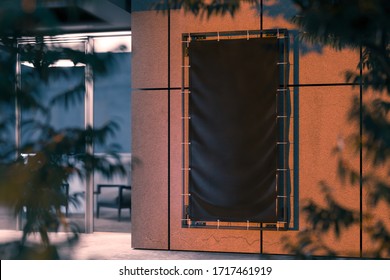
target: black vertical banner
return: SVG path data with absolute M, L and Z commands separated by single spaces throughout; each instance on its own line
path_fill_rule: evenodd
M 279 74 L 277 65 L 279 52 L 277 38 L 257 38 L 248 40 L 244 39 L 212 41 L 194 41 L 190 43 L 189 50 L 190 72 L 189 76 L 190 94 L 189 106 L 190 114 L 190 166 L 189 191 L 190 195 L 189 214 L 191 219 L 205 221 L 235 221 L 276 222 L 276 183 L 277 149 L 276 95 L 279 82 Z

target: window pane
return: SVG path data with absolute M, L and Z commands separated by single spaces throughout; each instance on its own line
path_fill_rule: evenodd
M 110 145 L 119 144 L 120 148 L 119 152 L 126 153 L 130 153 L 131 149 L 131 136 L 130 132 L 131 116 L 130 112 L 131 102 L 131 53 L 127 52 L 125 53 L 116 53 L 112 54 L 112 61 L 108 73 L 104 75 L 96 75 L 94 81 L 94 122 L 95 128 L 101 127 L 109 121 L 114 120 L 119 126 L 119 130 L 115 132 L 115 136 L 110 136 L 104 146 L 100 145 L 95 145 L 95 153 L 102 153 L 106 152 L 110 149 Z M 106 56 L 106 54 L 99 54 L 99 56 Z

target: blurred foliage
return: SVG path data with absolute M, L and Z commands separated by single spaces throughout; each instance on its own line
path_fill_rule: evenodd
M 108 136 L 112 136 L 118 129 L 116 122 L 109 122 L 101 127 L 55 127 L 51 121 L 53 113 L 59 105 L 67 109 L 84 100 L 85 91 L 84 78 L 76 85 L 56 94 L 42 92 L 42 86 L 58 79 L 69 79 L 69 71 L 56 67 L 55 72 L 51 66 L 57 61 L 65 58 L 71 60 L 74 65 L 81 63 L 90 66 L 94 73 L 104 75 L 110 70 L 111 58 L 109 54 L 103 57 L 48 42 L 48 40 L 61 32 L 58 19 L 53 11 L 46 8 L 45 1 L 13 1 L 0 2 L 0 179 L 0 203 L 13 209 L 15 216 L 25 212 L 26 221 L 23 226 L 23 235 L 17 250 L 10 258 L 59 258 L 55 247 L 51 243 L 48 232 L 57 231 L 62 227 L 69 232 L 69 242 L 77 240 L 79 230 L 71 225 L 62 209 L 69 204 L 78 205 L 80 193 L 68 194 L 63 190 L 70 177 L 77 176 L 84 181 L 94 170 L 109 178 L 117 174 L 126 175 L 126 170 L 119 157 L 117 146 L 113 145 L 108 154 L 96 156 L 85 148 L 97 144 L 104 144 Z M 14 111 L 17 106 L 26 117 L 21 119 L 21 128 L 34 131 L 34 137 L 22 140 L 19 146 L 15 142 L 15 129 L 18 116 Z M 34 67 L 34 71 L 23 73 L 23 84 L 20 76 L 16 75 L 16 63 L 18 58 Z M 32 234 L 40 234 L 41 244 L 34 255 L 34 250 L 28 250 L 27 237 Z M 77 21 L 77 14 L 74 14 L 70 0 L 67 19 Z M 21 40 L 28 39 L 28 43 L 20 44 Z
M 390 92 L 390 62 L 389 58 L 390 52 L 389 40 L 390 24 L 390 2 L 386 0 L 336 0 L 332 1 L 324 0 L 294 0 L 298 7 L 298 13 L 293 20 L 304 32 L 304 39 L 314 42 L 332 46 L 337 49 L 346 48 L 352 48 L 356 49 L 363 48 L 362 60 L 359 65 L 364 69 L 362 80 L 359 74 L 353 73 L 348 74 L 347 79 L 358 83 L 362 82 L 365 87 L 380 91 Z
M 303 38 L 308 41 L 330 46 L 338 50 L 346 48 L 361 51 L 361 60 L 357 66 L 357 71 L 346 73 L 346 80 L 362 87 L 364 93 L 362 103 L 358 97 L 354 98 L 348 120 L 357 127 L 361 126 L 363 133 L 361 137 L 359 130 L 348 138 L 346 144 L 336 148 L 335 153 L 338 159 L 338 174 L 341 183 L 358 187 L 362 184 L 365 194 L 363 198 L 364 208 L 361 221 L 359 209 L 350 209 L 344 205 L 338 204 L 331 194 L 331 189 L 324 181 L 321 184 L 326 204 L 321 206 L 312 201 L 307 202 L 303 208 L 307 222 L 312 227 L 298 235 L 298 241 L 286 240 L 286 247 L 299 255 L 312 257 L 328 250 L 326 246 L 315 240 L 324 236 L 329 233 L 333 233 L 338 239 L 346 229 L 361 224 L 364 233 L 374 246 L 370 248 L 364 248 L 364 257 L 385 258 L 390 257 L 390 237 L 389 233 L 390 209 L 390 183 L 388 179 L 390 174 L 390 121 L 389 117 L 390 71 L 390 2 L 386 0 L 293 0 L 298 8 L 298 13 L 293 20 L 303 30 Z M 363 161 L 367 164 L 361 177 L 359 169 L 349 164 L 344 151 L 344 146 L 353 147 L 358 154 L 362 148 Z M 340 252 L 329 252 L 329 257 Z M 309 248 L 309 244 L 316 244 L 315 248 Z M 349 252 L 354 256 L 360 252 Z

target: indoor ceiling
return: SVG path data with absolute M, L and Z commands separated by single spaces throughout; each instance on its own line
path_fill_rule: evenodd
M 62 30 L 69 32 L 84 32 L 107 31 L 130 30 L 130 12 L 126 8 L 125 1 L 90 0 L 80 1 L 74 1 L 76 6 L 72 7 L 77 15 L 74 19 L 69 18 L 69 1 L 57 0 L 53 0 L 46 4 L 50 10 L 52 10 L 60 22 Z
M 26 22 L 31 23 L 23 26 L 32 27 L 24 33 L 51 31 L 51 28 L 47 26 L 44 10 L 47 11 L 47 9 L 51 12 L 50 16 L 54 15 L 57 23 L 55 28 L 59 28 L 62 33 L 91 32 L 110 31 L 118 31 L 131 30 L 130 0 L 79 0 L 75 1 L 67 0 L 47 0 L 43 1 L 35 0 L 19 0 L 19 2 L 14 0 L 4 0 L 0 6 L 0 16 L 7 17 L 7 13 L 13 13 L 21 11 L 26 16 Z

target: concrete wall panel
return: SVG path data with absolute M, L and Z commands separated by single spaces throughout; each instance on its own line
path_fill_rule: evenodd
M 315 47 L 311 47 L 303 43 L 301 44 L 300 67 L 299 71 L 300 73 L 300 84 L 321 84 L 346 83 L 346 76 L 347 72 L 356 72 L 359 59 L 359 52 L 356 50 L 350 50 L 336 51 L 328 47 L 317 48 Z
M 293 22 L 292 24 L 292 18 L 297 14 L 297 10 L 292 1 L 274 0 L 263 0 L 263 29 L 271 29 L 286 28 L 292 30 L 297 28 Z
M 167 88 L 168 66 L 168 48 L 167 50 L 168 19 L 167 15 L 161 12 L 151 11 L 146 11 L 144 12 L 136 12 L 132 14 L 132 34 L 133 38 L 132 43 L 132 70 L 132 87 L 136 89 L 143 88 Z
M 353 147 L 348 147 L 346 140 L 350 135 L 358 129 L 355 125 L 347 121 L 348 113 L 351 106 L 352 97 L 356 95 L 356 90 L 346 86 L 340 87 L 327 86 L 329 87 L 300 87 L 299 92 L 299 139 L 299 186 L 299 231 L 310 229 L 312 225 L 306 222 L 305 215 L 302 211 L 302 207 L 310 200 L 322 206 L 326 206 L 327 202 L 321 190 L 320 182 L 325 182 L 330 188 L 332 196 L 342 205 L 355 210 L 359 210 L 359 190 L 358 183 L 353 186 L 347 182 L 343 183 L 338 175 L 338 157 L 332 152 L 338 146 L 343 146 L 343 156 L 349 165 L 358 168 L 359 164 L 359 158 Z M 333 234 L 326 234 L 322 240 L 325 244 L 334 249 L 342 255 L 359 256 L 359 227 L 354 227 L 343 232 L 339 239 Z M 286 253 L 281 238 L 288 236 L 292 239 L 299 232 L 293 231 L 280 233 L 264 231 L 264 253 L 273 254 Z
M 168 156 L 168 147 L 167 136 L 168 130 L 167 91 L 133 91 L 132 96 L 132 108 L 133 118 L 132 122 L 133 140 L 133 146 L 132 161 L 133 165 L 132 178 L 132 247 L 139 248 L 167 249 L 168 235 L 168 192 L 167 188 L 168 174 L 167 158 Z

